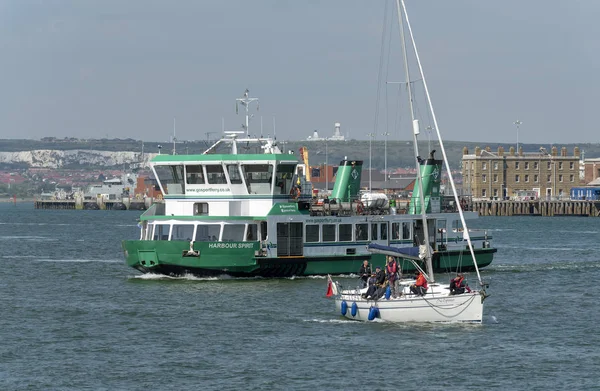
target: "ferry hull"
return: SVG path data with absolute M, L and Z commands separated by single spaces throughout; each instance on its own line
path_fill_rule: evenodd
M 255 255 L 259 248 L 259 243 L 197 243 L 194 248 L 197 252 L 197 256 L 188 256 L 189 243 L 184 241 L 153 241 L 134 240 L 122 242 L 127 264 L 144 273 L 151 273 L 175 276 L 184 275 L 207 276 L 228 275 L 236 277 L 282 277 L 324 275 L 340 275 L 357 273 L 362 263 L 366 258 L 375 267 L 385 265 L 385 256 L 378 254 L 363 254 L 342 256 L 284 257 L 260 257 Z M 475 269 L 469 253 L 457 251 L 435 252 L 433 262 L 435 272 L 468 271 Z M 479 266 L 483 267 L 490 264 L 496 249 L 488 248 L 475 250 Z M 414 271 L 414 265 L 407 261 L 400 261 L 401 270 L 405 274 Z

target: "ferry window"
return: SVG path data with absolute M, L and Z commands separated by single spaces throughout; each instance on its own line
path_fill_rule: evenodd
M 203 169 L 201 165 L 186 165 L 186 178 L 187 184 L 204 184 L 205 182 L 204 176 Z
M 183 165 L 158 165 L 154 167 L 157 177 L 161 184 L 165 194 L 184 194 L 184 184 Z
M 267 240 L 267 223 L 266 221 L 262 221 L 260 222 L 261 232 L 261 240 Z
M 170 231 L 170 225 L 168 224 L 155 224 L 154 229 L 153 241 L 154 240 L 168 240 Z
M 335 230 L 336 226 L 333 224 L 324 224 L 322 227 L 323 234 L 323 238 L 322 241 L 325 242 L 335 242 Z
M 306 228 L 306 241 L 307 243 L 314 242 L 318 242 L 319 240 L 319 229 L 319 225 L 307 225 Z
M 210 184 L 226 184 L 225 173 L 224 175 L 223 167 L 220 165 L 206 165 L 206 170 L 208 182 Z
M 406 240 L 410 240 L 411 238 L 411 223 L 409 222 L 403 222 L 402 225 L 402 239 Z
M 248 224 L 246 237 L 246 241 L 254 241 L 258 240 L 257 228 L 257 224 Z
M 238 165 L 232 164 L 226 166 L 230 181 L 231 184 L 242 184 L 242 180 Z
M 197 227 L 195 240 L 199 242 L 219 241 L 221 226 L 216 224 L 206 225 L 198 225 Z
M 245 178 L 249 193 L 252 194 L 271 194 L 271 183 L 273 170 L 273 166 L 268 164 L 247 164 L 242 166 L 242 171 Z
M 296 165 L 290 164 L 278 164 L 277 168 L 275 180 L 275 194 L 288 194 L 292 187 L 293 183 L 293 178 Z
M 400 238 L 400 223 L 394 222 L 396 223 L 392 223 L 392 240 L 399 240 Z
M 223 227 L 223 232 L 222 241 L 227 242 L 236 241 L 243 241 L 244 239 L 245 224 L 225 224 Z
M 388 238 L 388 224 L 386 223 L 381 223 L 380 234 L 380 239 L 383 240 L 387 240 Z
M 171 240 L 181 240 L 190 241 L 195 236 L 193 235 L 194 229 L 194 225 L 190 224 L 178 224 L 173 226 Z
M 340 224 L 338 230 L 339 228 L 339 241 L 342 242 L 352 241 L 352 224 Z
M 209 208 L 208 203 L 194 203 L 194 207 L 193 211 L 194 215 L 208 215 L 209 213 Z
M 356 241 L 367 241 L 368 239 L 368 224 L 356 224 L 355 229 L 355 235 Z
M 372 223 L 371 226 L 371 240 L 378 240 L 378 224 L 376 223 Z

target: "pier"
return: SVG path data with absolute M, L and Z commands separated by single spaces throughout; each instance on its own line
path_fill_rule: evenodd
M 545 216 L 549 217 L 554 216 L 581 216 L 600 217 L 600 201 L 580 200 L 562 200 L 558 201 L 538 200 L 517 201 L 509 200 L 488 200 L 484 201 L 472 201 L 471 205 L 471 210 L 478 212 L 480 216 Z
M 34 209 L 75 210 L 145 210 L 156 201 L 151 198 L 147 198 L 144 200 L 133 199 L 112 200 L 105 201 L 101 200 L 85 200 L 80 199 L 70 200 L 34 200 Z

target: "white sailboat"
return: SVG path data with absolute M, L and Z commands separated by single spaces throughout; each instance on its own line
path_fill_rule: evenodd
M 362 321 L 368 321 L 376 319 L 393 322 L 464 322 L 481 323 L 483 316 L 483 303 L 487 296 L 486 289 L 487 285 L 482 281 L 470 236 L 465 220 L 447 158 L 436 117 L 434 112 L 421 63 L 408 17 L 404 0 L 395 0 L 400 28 L 402 48 L 413 130 L 414 151 L 416 160 L 420 160 L 417 142 L 419 131 L 419 120 L 416 116 L 413 104 L 406 43 L 408 38 L 412 47 L 420 78 L 423 85 L 428 108 L 430 112 L 437 135 L 444 163 L 448 173 L 449 180 L 460 217 L 462 227 L 469 251 L 473 259 L 478 282 L 478 289 L 468 289 L 463 293 L 452 295 L 449 284 L 436 283 L 433 272 L 431 248 L 429 240 L 427 212 L 424 206 L 420 208 L 424 240 L 419 257 L 398 253 L 395 249 L 383 246 L 369 246 L 369 250 L 412 261 L 419 270 L 418 261 L 422 260 L 425 268 L 424 273 L 429 284 L 425 295 L 418 295 L 411 292 L 410 286 L 415 280 L 400 280 L 400 296 L 392 298 L 389 293 L 378 299 L 368 299 L 363 296 L 368 288 L 343 290 L 339 284 L 328 278 L 328 295 L 334 298 L 337 311 L 347 318 Z M 423 181 L 421 176 L 418 180 L 421 206 L 425 205 L 423 194 Z M 417 174 L 422 175 L 419 162 L 416 162 Z M 405 27 L 409 36 L 405 38 Z

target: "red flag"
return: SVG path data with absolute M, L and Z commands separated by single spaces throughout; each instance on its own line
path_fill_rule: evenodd
M 330 297 L 333 296 L 332 280 L 330 279 L 329 278 L 328 285 L 326 295 L 326 297 Z

